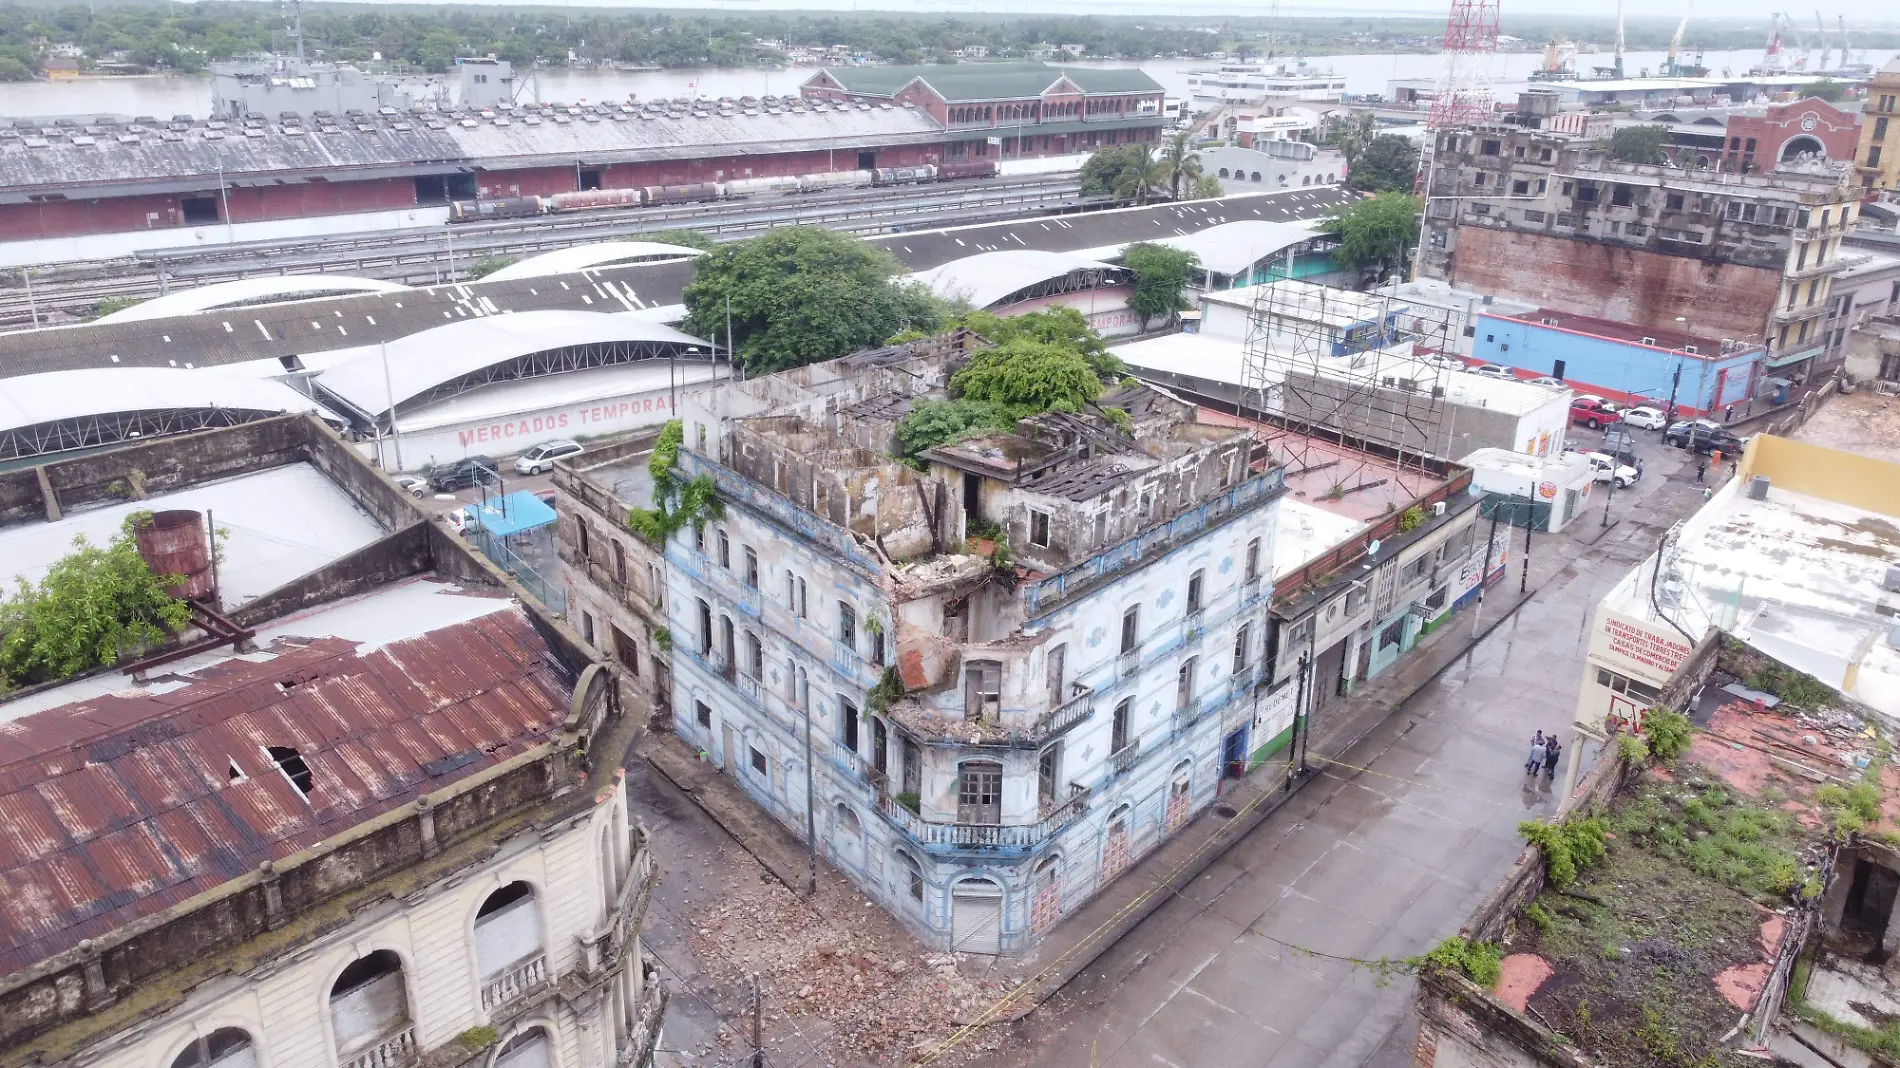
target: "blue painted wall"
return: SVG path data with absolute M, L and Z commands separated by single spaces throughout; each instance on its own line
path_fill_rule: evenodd
M 1487 315 L 1478 316 L 1471 358 L 1516 368 L 1524 378 L 1552 375 L 1559 360 L 1565 365 L 1561 377 L 1576 390 L 1613 400 L 1662 406 L 1670 400 L 1675 367 L 1681 366 L 1681 379 L 1675 390 L 1677 408 L 1683 416 L 1698 415 L 1746 400 L 1751 380 L 1764 353 L 1759 347 L 1725 355 L 1686 355 L 1675 350 L 1583 334 L 1560 328 Z

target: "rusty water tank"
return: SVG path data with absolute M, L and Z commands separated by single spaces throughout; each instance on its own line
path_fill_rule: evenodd
M 140 556 L 155 575 L 181 575 L 185 581 L 166 590 L 170 596 L 196 600 L 208 596 L 213 590 L 210 549 L 202 513 L 191 510 L 167 510 L 153 513 L 149 519 L 134 528 L 135 541 Z

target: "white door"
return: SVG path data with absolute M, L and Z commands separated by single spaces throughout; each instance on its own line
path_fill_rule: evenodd
M 994 883 L 980 881 L 960 883 L 953 889 L 952 931 L 954 950 L 961 952 L 995 955 L 1001 953 L 1002 892 Z

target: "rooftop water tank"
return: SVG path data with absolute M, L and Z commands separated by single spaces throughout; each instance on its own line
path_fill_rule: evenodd
M 167 510 L 153 513 L 149 519 L 133 528 L 137 550 L 155 576 L 182 576 L 180 584 L 167 587 L 167 593 L 174 597 L 195 600 L 208 596 L 213 590 L 210 549 L 202 513 L 190 510 Z

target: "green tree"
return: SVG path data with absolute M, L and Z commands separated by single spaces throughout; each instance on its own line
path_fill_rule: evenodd
M 1196 179 L 1194 186 L 1191 199 L 1212 199 L 1224 196 L 1224 190 L 1218 179 L 1211 175 L 1203 174 Z
M 725 346 L 729 336 L 748 374 L 763 374 L 837 357 L 880 344 L 907 328 L 934 330 L 944 319 L 944 305 L 924 288 L 898 280 L 902 267 L 895 258 L 851 236 L 824 229 L 798 226 L 777 228 L 755 239 L 721 245 L 696 261 L 694 278 L 683 293 L 688 314 L 681 329 Z
M 1156 157 L 1151 146 L 1144 144 L 1132 144 L 1103 148 L 1092 154 L 1084 164 L 1081 174 L 1081 192 L 1086 196 L 1130 199 L 1145 205 L 1154 190 L 1168 187 L 1170 177 L 1165 161 Z
M 465 278 L 470 281 L 479 280 L 519 261 L 514 257 L 490 257 L 476 263 L 464 271 Z
M 1067 348 L 1079 354 L 1100 379 L 1118 379 L 1126 373 L 1126 366 L 1108 351 L 1101 337 L 1089 324 L 1079 310 L 1068 306 L 1057 306 L 1040 311 L 1005 317 L 981 310 L 969 312 L 959 317 L 955 324 L 969 329 L 998 346 L 1020 339 Z
M 1369 111 L 1355 112 L 1339 131 L 1337 139 L 1348 170 L 1354 170 L 1360 158 L 1378 137 L 1376 117 Z
M 119 533 L 103 547 L 90 544 L 83 536 L 74 538 L 73 552 L 58 560 L 35 587 L 21 578 L 14 596 L 0 603 L 0 688 L 65 678 L 118 661 L 121 654 L 164 639 L 188 622 L 189 606 L 165 592 L 167 578 L 177 582 L 177 576 L 154 576 L 138 553 L 131 530 L 141 516 L 129 517 Z
M 1339 235 L 1341 242 L 1333 258 L 1343 266 L 1368 271 L 1383 279 L 1391 268 L 1403 264 L 1406 254 L 1417 242 L 1419 231 L 1419 213 L 1422 209 L 1422 199 L 1402 193 L 1378 193 L 1345 207 L 1325 222 L 1326 232 Z
M 949 386 L 954 399 L 992 403 L 1008 410 L 1013 417 L 1053 410 L 1076 412 L 1099 395 L 1103 384 L 1083 355 L 1066 346 L 1019 338 L 977 352 L 966 366 L 952 377 Z
M 1165 317 L 1171 325 L 1179 313 L 1192 307 L 1183 290 L 1194 280 L 1199 261 L 1195 253 L 1148 242 L 1138 242 L 1125 247 L 1121 262 L 1135 275 L 1135 290 L 1128 301 L 1128 307 L 1142 318 L 1142 329 L 1146 331 L 1151 320 Z
M 1183 180 L 1188 181 L 1190 190 L 1203 174 L 1200 156 L 1192 150 L 1190 143 L 1190 132 L 1183 130 L 1172 135 L 1163 151 L 1161 159 L 1167 171 L 1168 178 L 1167 183 L 1172 199 L 1181 200 Z
M 1608 144 L 1608 152 L 1613 159 L 1634 164 L 1660 164 L 1666 161 L 1664 150 L 1667 128 L 1660 125 L 1643 125 L 1618 128 L 1613 132 Z
M 1816 98 L 1829 102 L 1834 102 L 1839 100 L 1844 96 L 1847 84 L 1823 80 L 1818 80 L 1803 86 L 1797 91 L 1800 98 Z
M 896 434 L 901 449 L 906 456 L 915 456 L 926 449 L 985 432 L 1011 429 L 1015 422 L 1006 406 L 984 401 L 963 399 L 928 401 L 919 405 L 899 422 Z
M 1410 192 L 1415 186 L 1419 162 L 1419 150 L 1406 138 L 1390 134 L 1376 137 L 1349 168 L 1349 184 L 1352 189 L 1368 192 Z

